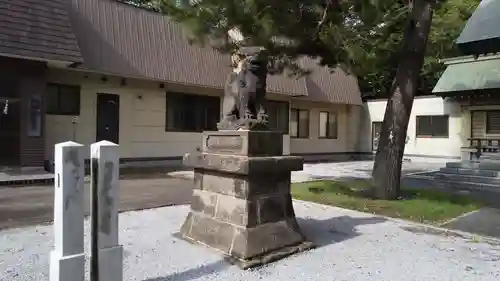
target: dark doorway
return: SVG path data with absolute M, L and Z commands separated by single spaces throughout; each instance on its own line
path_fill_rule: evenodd
M 4 166 L 16 166 L 20 164 L 20 100 L 15 98 L 10 98 L 2 97 L 0 93 L 0 145 L 1 149 L 0 158 L 0 165 Z
M 382 123 L 384 122 L 372 122 L 372 150 L 375 151 L 377 150 L 379 141 L 380 133 L 382 129 Z
M 96 141 L 100 141 L 105 140 L 118 144 L 119 142 L 119 112 L 120 108 L 119 103 L 119 95 L 111 94 L 103 94 L 99 93 L 97 96 L 97 106 L 96 125 L 97 129 L 96 134 Z

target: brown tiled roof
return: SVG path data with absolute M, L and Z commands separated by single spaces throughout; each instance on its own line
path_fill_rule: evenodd
M 353 104 L 358 105 L 362 104 L 361 94 L 356 77 L 346 74 L 342 69 L 337 68 L 332 71 L 324 67 L 318 66 L 318 61 L 308 58 L 304 58 L 299 61 L 299 64 L 306 69 L 310 69 L 311 73 L 303 78 L 305 82 L 308 94 L 306 99 L 314 101 L 326 101 L 341 104 Z
M 141 9 L 112 0 L 71 0 L 70 19 L 78 40 L 84 63 L 81 67 L 92 70 L 183 84 L 215 88 L 223 88 L 227 75 L 231 71 L 230 66 L 229 56 L 221 54 L 209 47 L 202 47 L 189 44 L 181 26 L 161 14 Z M 270 76 L 268 80 L 268 91 L 295 96 L 310 96 L 313 100 L 337 103 L 361 104 L 361 98 L 356 79 L 348 76 L 343 73 L 330 74 L 327 69 L 316 66 L 311 60 L 306 59 L 305 62 L 314 67 L 312 76 L 298 79 L 289 78 L 282 75 Z
M 0 53 L 9 56 L 18 56 L 31 58 L 62 61 L 65 62 L 81 62 L 81 57 L 77 43 L 69 22 L 66 0 L 0 0 Z

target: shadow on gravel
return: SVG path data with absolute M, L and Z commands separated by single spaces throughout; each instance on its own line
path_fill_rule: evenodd
M 388 219 L 381 217 L 354 218 L 349 216 L 341 216 L 323 220 L 310 219 L 296 218 L 305 236 L 318 247 L 320 247 L 344 241 L 360 235 L 356 228 L 361 225 L 381 223 L 385 222 Z
M 186 281 L 195 280 L 202 277 L 213 273 L 222 271 L 226 269 L 232 265 L 222 260 L 214 262 L 194 268 L 184 271 L 172 274 L 168 276 L 163 277 L 159 277 L 148 279 L 142 281 Z
M 353 218 L 349 216 L 341 216 L 323 220 L 296 218 L 303 232 L 309 241 L 313 242 L 318 247 L 324 246 L 340 242 L 361 235 L 357 232 L 356 227 L 362 225 L 380 223 L 384 222 L 388 219 L 381 217 Z M 186 281 L 195 280 L 204 276 L 225 270 L 233 265 L 221 259 L 220 261 L 214 262 L 184 271 L 172 274 L 168 276 L 152 278 L 143 280 L 144 281 Z M 296 255 L 301 255 L 300 253 Z

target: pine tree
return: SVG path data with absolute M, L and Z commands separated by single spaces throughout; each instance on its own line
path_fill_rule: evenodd
M 288 70 L 300 74 L 304 73 L 294 62 L 298 57 L 307 56 L 319 59 L 319 63 L 333 69 L 340 67 L 358 76 L 362 88 L 381 93 L 373 89 L 386 87 L 388 101 L 378 149 L 376 154 L 372 180 L 375 197 L 387 199 L 396 199 L 400 188 L 401 167 L 409 118 L 414 98 L 422 84 L 421 72 L 424 61 L 434 10 L 442 4 L 440 0 L 314 0 L 302 1 L 294 0 L 280 1 L 258 0 L 158 0 L 155 7 L 186 26 L 191 34 L 190 39 L 193 43 L 210 45 L 222 52 L 232 52 L 241 47 L 228 39 L 228 31 L 234 28 L 239 29 L 250 44 L 265 47 L 277 70 Z M 463 6 L 465 0 L 452 0 Z M 462 22 L 452 24 L 460 26 Z

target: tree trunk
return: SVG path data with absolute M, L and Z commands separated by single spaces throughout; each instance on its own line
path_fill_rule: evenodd
M 419 79 L 425 55 L 426 47 L 431 25 L 433 8 L 431 1 L 425 0 L 411 0 L 409 4 L 410 8 L 409 17 L 403 40 L 403 44 L 400 55 L 398 67 L 386 108 L 372 175 L 372 179 L 373 193 L 376 198 L 385 199 L 397 199 L 399 194 L 402 163 L 407 134 L 407 129 L 413 103 L 414 97 L 418 88 Z

